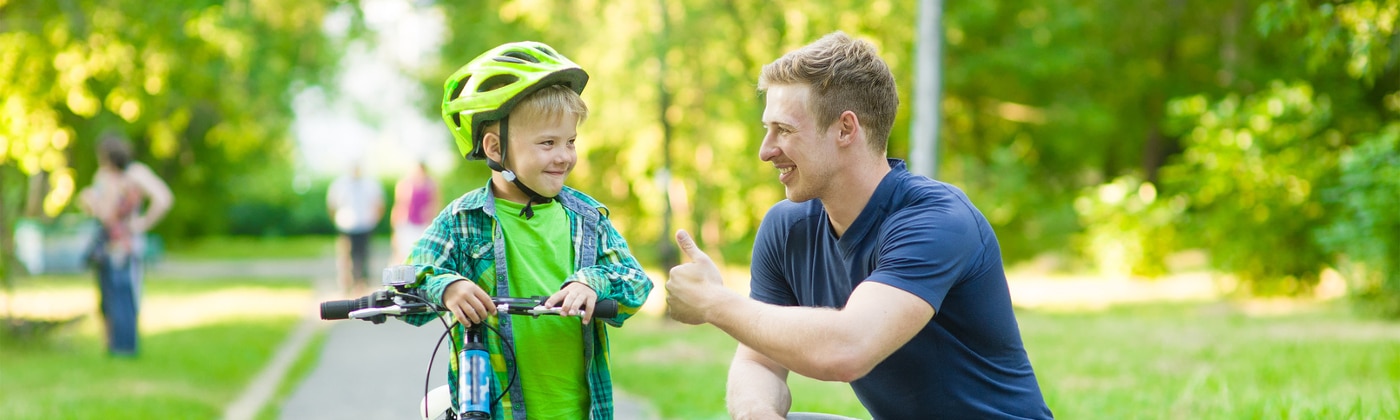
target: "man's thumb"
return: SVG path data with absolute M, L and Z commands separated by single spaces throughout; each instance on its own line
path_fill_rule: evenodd
M 708 260 L 708 255 L 701 251 L 698 247 L 691 236 L 684 230 L 682 229 L 677 231 L 676 236 L 676 241 L 682 251 L 693 261 Z

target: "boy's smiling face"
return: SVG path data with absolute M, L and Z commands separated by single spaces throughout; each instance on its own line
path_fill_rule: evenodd
M 509 120 L 508 143 L 509 148 L 504 165 L 513 172 L 527 186 L 544 197 L 553 197 L 560 193 L 569 174 L 577 163 L 577 156 L 574 144 L 577 136 L 578 115 L 570 113 L 564 113 L 559 116 L 539 118 L 528 121 L 524 118 Z M 493 174 L 497 197 L 524 204 L 530 198 L 512 183 L 506 181 L 500 172 Z M 485 139 L 488 157 L 500 162 L 500 143 L 497 134 L 488 132 Z

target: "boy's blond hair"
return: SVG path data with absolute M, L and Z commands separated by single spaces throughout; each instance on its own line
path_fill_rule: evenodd
M 534 124 L 541 122 L 551 122 L 558 121 L 566 115 L 577 116 L 579 125 L 585 121 L 588 115 L 588 107 L 577 92 L 563 85 L 553 85 L 540 89 L 521 99 L 510 113 L 509 119 L 514 122 Z M 492 121 L 483 127 L 486 132 L 499 134 L 499 121 Z

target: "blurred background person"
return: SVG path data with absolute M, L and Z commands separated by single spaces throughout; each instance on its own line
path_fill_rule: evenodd
M 144 164 L 134 161 L 131 146 L 125 139 L 114 135 L 106 135 L 98 146 L 98 167 L 91 184 L 79 194 L 79 206 L 101 223 L 99 239 L 89 254 L 97 272 L 100 296 L 100 306 L 109 354 L 121 357 L 134 357 L 137 353 L 137 332 L 140 294 L 142 279 L 142 257 L 146 248 L 145 233 L 165 216 L 173 204 L 173 195 L 166 183 Z
M 420 161 L 395 185 L 393 209 L 391 209 L 390 220 L 393 231 L 391 241 L 391 265 L 403 264 L 417 239 L 422 236 L 428 224 L 440 209 L 440 199 L 436 183 L 427 172 L 426 162 Z
M 357 292 L 356 288 L 367 288 L 369 284 L 369 274 L 368 263 L 370 239 L 374 229 L 383 215 L 384 205 L 383 193 L 378 183 L 364 175 L 360 163 L 355 163 L 350 167 L 350 172 L 335 179 L 329 188 L 327 196 L 327 208 L 339 234 L 336 245 L 337 261 L 337 279 L 343 292 L 352 294 Z

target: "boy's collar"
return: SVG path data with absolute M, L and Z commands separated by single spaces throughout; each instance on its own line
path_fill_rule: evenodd
M 494 203 L 497 198 L 492 187 L 492 179 L 488 178 L 486 185 L 469 193 L 459 201 L 454 210 L 459 213 L 467 211 L 482 210 L 494 215 L 494 210 L 487 210 L 487 203 Z M 574 193 L 570 187 L 565 186 L 556 197 L 555 201 L 562 203 L 562 199 L 567 195 L 572 196 Z

